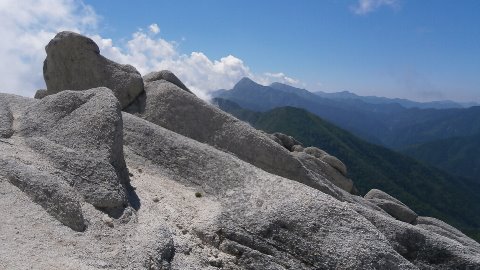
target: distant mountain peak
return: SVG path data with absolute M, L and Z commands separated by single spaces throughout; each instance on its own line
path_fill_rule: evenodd
M 254 86 L 255 86 L 259 84 L 255 82 L 251 79 L 247 77 L 244 77 L 236 83 L 234 87 L 234 89 L 236 88 L 240 88 Z

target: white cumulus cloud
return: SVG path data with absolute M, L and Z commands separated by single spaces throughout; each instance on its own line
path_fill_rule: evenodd
M 137 32 L 133 33 L 131 39 L 122 44 L 115 45 L 111 39 L 105 39 L 98 35 L 90 36 L 99 46 L 101 54 L 112 60 L 124 64 L 130 64 L 137 68 L 143 76 L 149 72 L 166 69 L 170 70 L 178 76 L 182 82 L 194 92 L 198 96 L 204 99 L 208 99 L 211 91 L 223 88 L 229 89 L 239 80 L 243 77 L 254 77 L 249 68 L 241 59 L 231 55 L 225 56 L 218 60 L 211 60 L 203 52 L 193 52 L 189 54 L 185 54 L 178 52 L 177 43 L 154 36 L 140 30 Z
M 166 40 L 159 35 L 160 27 L 155 23 L 148 26 L 146 30 L 140 29 L 129 38 L 120 42 L 116 42 L 109 38 L 103 37 L 96 32 L 99 17 L 91 7 L 78 0 L 1 0 L 0 5 L 0 16 L 3 20 L 0 29 L 3 40 L 0 44 L 0 61 L 5 64 L 0 66 L 0 92 L 8 92 L 32 97 L 36 90 L 45 87 L 42 72 L 43 61 L 46 57 L 44 47 L 57 32 L 65 30 L 70 30 L 89 36 L 98 44 L 101 54 L 114 61 L 124 64 L 130 64 L 137 68 L 142 75 L 152 71 L 167 69 L 173 71 L 199 98 L 208 99 L 210 92 L 219 89 L 230 89 L 243 77 L 249 77 L 262 84 L 268 84 L 274 81 L 297 85 L 299 81 L 280 73 L 266 73 L 259 75 L 253 74 L 248 66 L 240 59 L 232 55 L 228 55 L 214 61 L 201 52 L 181 53 L 178 47 L 178 42 Z
M 35 90 L 44 86 L 42 71 L 43 61 L 46 55 L 44 49 L 49 40 L 59 31 L 68 30 L 79 32 L 85 32 L 95 28 L 98 21 L 98 17 L 90 6 L 74 0 L 1 0 L 0 5 L 0 35 L 3 39 L 0 43 L 0 83 L 0 92 L 5 92 L 28 96 L 32 96 Z
M 351 9 L 355 14 L 360 15 L 365 15 L 374 11 L 383 6 L 386 6 L 392 8 L 397 8 L 399 4 L 399 0 L 357 0 L 359 1 L 355 5 L 351 7 Z

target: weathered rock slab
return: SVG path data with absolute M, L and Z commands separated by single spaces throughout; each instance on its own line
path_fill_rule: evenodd
M 34 202 L 40 205 L 50 214 L 65 225 L 76 231 L 83 231 L 86 226 L 77 192 L 66 183 L 59 179 L 55 176 L 38 170 L 30 166 L 23 164 L 19 161 L 0 157 L 0 177 L 4 177 L 11 183 L 27 194 Z
M 339 201 L 317 190 L 294 181 L 270 174 L 217 149 L 182 136 L 131 115 L 124 113 L 125 139 L 125 147 L 140 157 L 144 158 L 181 184 L 195 190 L 201 190 L 203 195 L 201 200 L 214 200 L 219 202 L 219 209 L 210 213 L 213 216 L 201 218 L 191 226 L 204 245 L 216 249 L 228 255 L 219 260 L 210 260 L 211 265 L 236 265 L 241 269 L 336 269 L 416 269 L 413 265 L 397 254 L 383 236 L 368 222 L 345 203 Z

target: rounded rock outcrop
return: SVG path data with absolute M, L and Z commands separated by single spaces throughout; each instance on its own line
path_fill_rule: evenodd
M 144 83 L 147 83 L 160 80 L 164 80 L 174 84 L 180 88 L 186 91 L 191 93 L 191 92 L 181 81 L 175 74 L 168 70 L 160 70 L 162 71 L 157 71 L 148 73 L 147 75 L 143 76 Z
M 414 223 L 418 216 L 414 211 L 398 200 L 386 193 L 380 190 L 376 189 L 372 189 L 363 197 L 371 202 L 375 204 L 386 212 L 394 218 L 407 223 Z
M 48 93 L 46 89 L 41 89 L 37 90 L 34 96 L 35 99 L 41 99 L 48 95 Z

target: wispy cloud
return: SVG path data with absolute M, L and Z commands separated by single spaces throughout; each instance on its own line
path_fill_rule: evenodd
M 355 5 L 351 6 L 351 8 L 352 12 L 358 15 L 365 15 L 369 13 L 373 12 L 380 8 L 384 6 L 389 7 L 395 9 L 399 7 L 399 0 L 358 0 L 358 1 Z
M 397 70 L 391 72 L 391 76 L 395 79 L 399 90 L 400 88 L 404 95 L 409 96 L 416 100 L 423 101 L 431 101 L 438 100 L 446 98 L 445 91 L 444 87 L 432 81 L 428 75 L 424 73 L 419 71 L 413 67 L 405 67 L 405 68 Z
M 7 92 L 32 97 L 36 90 L 45 87 L 42 71 L 42 63 L 46 56 L 43 48 L 58 31 L 71 30 L 91 37 L 99 46 L 101 54 L 119 63 L 130 64 L 137 68 L 142 75 L 152 71 L 168 69 L 175 73 L 198 97 L 208 99 L 211 91 L 223 88 L 229 89 L 243 77 L 249 77 L 262 84 L 268 84 L 274 81 L 278 81 L 290 84 L 296 84 L 300 82 L 280 72 L 276 73 L 254 74 L 241 58 L 231 55 L 224 56 L 217 60 L 213 60 L 201 52 L 182 53 L 178 47 L 179 42 L 163 39 L 160 34 L 160 27 L 156 24 L 151 24 L 145 29 L 140 29 L 132 34 L 130 38 L 117 42 L 109 38 L 103 37 L 97 33 L 97 26 L 100 16 L 96 14 L 93 8 L 78 0 L 6 0 L 0 2 L 0 15 L 5 23 L 0 24 L 0 33 L 4 39 L 11 42 L 0 42 L 0 62 L 9 64 L 0 66 L 0 92 Z
M 263 74 L 264 76 L 259 82 L 263 84 L 270 84 L 273 82 L 279 82 L 292 85 L 299 85 L 302 83 L 297 79 L 295 79 L 288 76 L 282 72 L 275 73 L 267 72 Z

